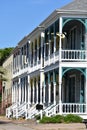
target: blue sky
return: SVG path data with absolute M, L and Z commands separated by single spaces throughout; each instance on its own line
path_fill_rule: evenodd
M 68 3 L 72 1 L 73 0 L 0 0 L 0 48 L 11 47 L 15 47 L 22 38 L 28 34 L 36 27 L 47 17 L 52 13 L 55 9 L 60 8 Z

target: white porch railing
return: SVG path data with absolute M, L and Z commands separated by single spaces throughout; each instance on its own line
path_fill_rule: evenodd
M 26 119 L 30 119 L 34 117 L 37 112 L 36 108 L 36 104 L 26 110 Z
M 86 104 L 83 103 L 83 104 L 80 104 L 80 103 L 64 103 L 62 104 L 62 114 L 77 114 L 80 115 L 80 114 L 86 114 Z M 48 107 L 45 110 L 43 110 L 43 114 L 45 114 L 46 116 L 49 116 L 49 117 L 53 115 L 59 114 L 59 104 L 56 105 L 53 104 L 51 106 Z M 44 113 L 45 112 L 45 113 Z
M 47 116 L 55 115 L 54 114 L 54 109 L 55 105 L 53 104 L 51 105 L 50 105 L 47 107 L 43 109 L 43 114 Z
M 65 113 L 72 113 L 81 114 L 86 113 L 86 104 L 82 103 L 84 104 L 78 103 L 63 103 L 62 106 L 62 112 Z
M 85 50 L 61 50 L 61 59 L 65 61 L 67 60 L 72 61 L 87 61 L 87 51 Z
M 19 103 L 15 103 L 13 104 L 9 107 L 6 109 L 6 117 L 10 118 L 13 114 L 13 111 L 17 108 L 18 104 Z
M 19 105 L 16 109 L 16 118 L 23 116 L 25 117 L 26 111 L 28 108 L 28 103 L 26 103 L 24 102 L 23 104 Z
M 45 67 L 51 64 L 53 64 L 58 61 L 59 57 L 59 51 L 56 52 L 52 54 L 47 57 L 45 57 L 44 61 L 44 65 Z

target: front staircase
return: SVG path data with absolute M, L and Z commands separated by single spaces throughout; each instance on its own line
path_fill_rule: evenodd
M 40 115 L 41 119 L 43 115 L 45 116 L 49 116 L 48 117 L 60 114 L 59 108 L 59 104 L 52 104 L 48 106 L 46 106 L 44 105 L 42 110 L 37 110 L 36 107 L 37 104 L 35 104 L 31 106 L 27 103 L 22 103 L 24 104 L 18 105 L 17 103 L 15 104 L 14 104 L 10 107 L 6 109 L 6 115 L 8 118 L 12 116 L 15 118 L 24 117 L 26 118 L 24 119 L 33 119 L 36 115 Z M 86 119 L 87 115 L 86 108 L 86 104 L 76 103 L 62 103 L 61 106 L 61 114 L 64 115 L 71 114 L 75 114 L 80 116 L 84 119 Z

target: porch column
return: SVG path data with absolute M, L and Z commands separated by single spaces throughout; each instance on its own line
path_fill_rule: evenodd
M 30 105 L 30 103 L 31 91 L 30 86 L 31 88 L 30 83 L 30 76 L 28 74 L 28 105 Z
M 42 70 L 40 70 L 40 104 L 42 104 L 42 89 L 44 81 L 44 71 Z
M 43 99 L 43 103 L 45 103 L 45 90 L 46 86 L 45 79 L 45 74 L 44 77 L 44 88 Z
M 21 102 L 21 88 L 20 77 L 19 80 L 19 105 Z
M 36 96 L 37 94 L 36 98 L 36 102 L 38 105 L 38 78 L 37 76 L 36 83 L 36 91 L 37 93 Z
M 29 53 L 28 51 L 29 55 L 29 65 L 31 68 L 31 41 L 29 39 Z
M 26 102 L 26 95 L 27 97 L 26 90 L 27 90 L 26 87 L 27 87 L 26 82 L 26 77 L 24 77 L 24 83 L 25 95 L 24 93 L 25 97 L 25 104 Z
M 17 85 L 17 80 L 15 83 L 15 101 L 17 104 L 17 90 L 16 92 L 17 88 L 16 90 L 17 86 L 16 83 Z
M 35 64 L 35 40 L 33 43 L 33 67 Z
M 30 97 L 29 95 L 30 99 L 30 104 L 32 104 L 31 100 L 32 96 L 32 95 L 31 89 L 32 90 L 31 86 L 32 88 L 31 81 L 30 79 L 29 90 Z
M 53 69 L 53 84 L 54 92 L 53 90 L 54 94 L 54 104 L 56 104 L 56 84 L 55 77 L 55 73 Z
M 49 55 L 49 65 L 50 63 L 50 48 L 51 40 L 49 40 L 49 53 L 48 51 Z
M 87 112 L 87 67 L 86 69 L 86 74 L 85 87 L 85 97 L 86 109 L 86 114 Z
M 41 70 L 43 67 L 43 51 L 44 39 L 44 32 L 41 32 Z
M 39 37 L 37 40 L 37 64 L 38 66 L 39 56 Z
M 86 24 L 85 29 L 85 50 L 87 51 L 87 19 L 85 19 L 85 26 Z M 86 60 L 87 58 L 87 52 L 86 53 Z
M 33 80 L 33 105 L 34 103 L 34 78 Z
M 56 51 L 56 30 L 55 27 L 56 29 L 55 25 L 56 26 L 54 22 L 54 54 Z
M 62 41 L 61 37 L 62 31 L 62 17 L 60 17 L 59 20 L 59 35 L 60 33 L 59 40 L 59 114 L 62 114 L 62 97 L 61 92 L 62 78 L 62 72 L 61 61 L 62 63 L 61 58 L 61 47 Z
M 46 43 L 44 43 L 44 64 L 45 66 L 45 62 L 46 52 Z
M 48 89 L 49 95 L 48 93 L 49 97 L 48 102 L 50 105 L 51 101 L 51 90 L 50 77 L 50 72 L 48 72 L 48 81 L 49 91 Z

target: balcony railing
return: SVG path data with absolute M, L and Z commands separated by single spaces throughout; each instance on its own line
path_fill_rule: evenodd
M 53 53 L 50 55 L 46 57 L 45 56 L 44 63 L 44 67 L 48 65 L 53 64 L 58 61 L 59 57 L 59 51 L 58 51 L 54 53 Z
M 85 50 L 62 50 L 61 53 L 61 59 L 64 61 L 87 61 L 87 51 Z

